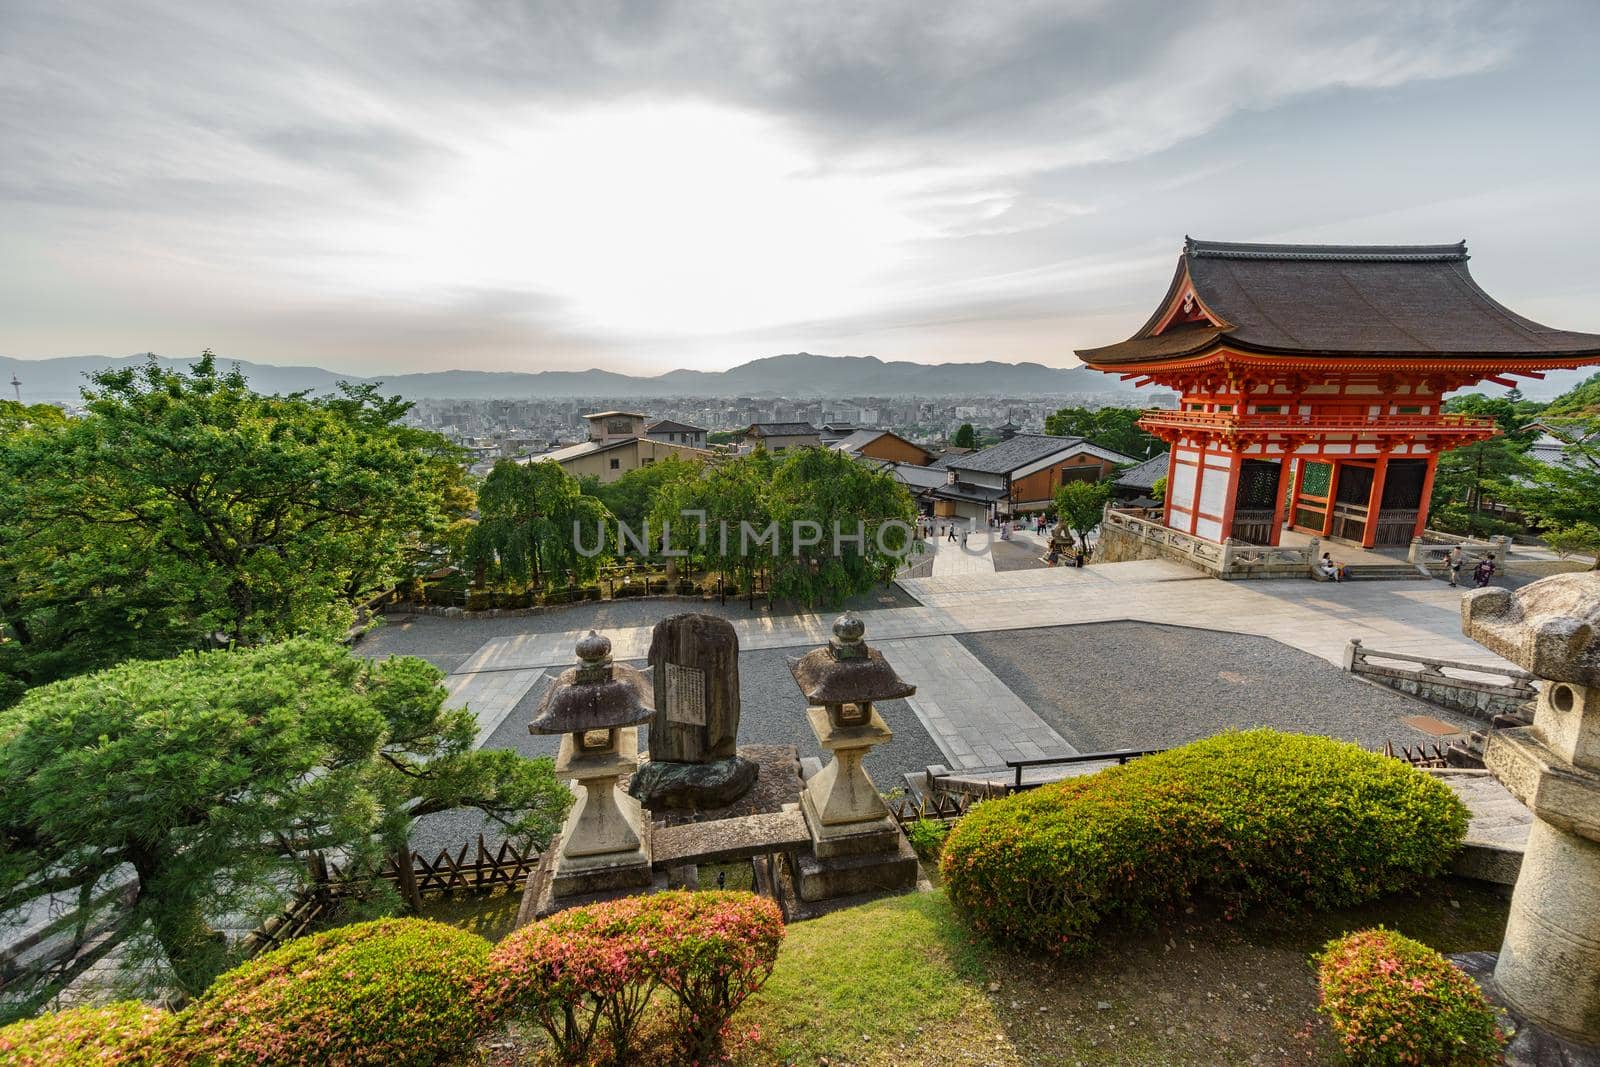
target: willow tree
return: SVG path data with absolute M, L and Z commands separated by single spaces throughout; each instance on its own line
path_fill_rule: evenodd
M 598 498 L 583 494 L 580 483 L 553 461 L 519 463 L 504 459 L 497 462 L 478 490 L 479 520 L 465 537 L 464 559 L 481 585 L 492 572 L 501 580 L 545 586 L 556 583 L 569 574 L 576 581 L 595 577 L 612 535 L 609 512 Z
M 765 492 L 783 544 L 774 558 L 772 593 L 808 604 L 834 604 L 889 580 L 910 548 L 917 511 L 904 484 L 834 449 L 808 448 L 791 452 L 777 466 Z

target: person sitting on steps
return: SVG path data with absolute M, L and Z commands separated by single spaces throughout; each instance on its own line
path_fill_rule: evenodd
M 1329 553 L 1324 552 L 1318 564 L 1318 571 L 1325 579 L 1340 582 L 1345 580 L 1345 569 L 1333 561 Z

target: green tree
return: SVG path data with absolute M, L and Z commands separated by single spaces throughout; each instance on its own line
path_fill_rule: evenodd
M 785 456 L 775 472 L 769 489 L 770 509 L 788 543 L 774 560 L 773 593 L 807 604 L 834 604 L 891 578 L 908 548 L 917 511 L 905 487 L 892 478 L 832 449 L 802 449 Z M 796 546 L 811 530 L 821 534 L 817 546 Z M 846 540 L 860 533 L 860 541 Z
M 123 617 L 126 654 L 157 655 L 214 641 L 259 642 L 297 633 L 339 636 L 352 624 L 355 601 L 416 569 L 471 504 L 455 450 L 437 435 L 396 425 L 409 405 L 367 387 L 344 388 L 338 397 L 264 396 L 251 391 L 239 371 L 220 372 L 208 351 L 186 372 L 164 370 L 152 360 L 142 367 L 99 373 L 85 392 L 86 415 L 38 430 L 9 435 L 0 446 L 0 480 L 12 483 L 4 537 L 13 552 L 0 565 L 0 583 L 15 592 L 5 621 L 19 641 L 30 644 L 53 636 L 58 647 L 91 630 L 107 639 L 111 618 Z
M 567 580 L 583 581 L 595 577 L 610 539 L 609 513 L 599 498 L 582 493 L 579 481 L 551 461 L 517 462 L 504 458 L 496 463 L 478 491 L 480 519 L 465 539 L 464 559 L 481 585 L 492 570 L 500 580 L 545 586 Z M 579 551 L 580 540 L 584 549 L 600 545 L 602 552 L 587 556 Z
M 1551 417 L 1600 419 L 1600 373 L 1597 373 L 1549 403 L 1544 410 L 1545 415 Z
M 613 483 L 597 485 L 593 493 L 617 520 L 631 530 L 642 534 L 657 497 L 668 484 L 695 479 L 699 465 L 669 455 L 663 460 L 625 473 Z M 654 539 L 659 543 L 659 525 L 651 523 Z
M 1087 536 L 1102 520 L 1104 507 L 1111 495 L 1111 483 L 1107 481 L 1094 482 L 1086 481 L 1072 481 L 1057 489 L 1053 498 L 1058 517 L 1078 538 L 1080 545 L 1086 553 L 1089 549 Z
M 1100 447 L 1116 451 L 1136 459 L 1146 459 L 1162 448 L 1157 440 L 1138 426 L 1137 422 L 1144 412 L 1138 409 L 1107 407 L 1098 408 L 1070 407 L 1061 409 L 1046 418 L 1045 433 L 1054 436 L 1081 437 Z
M 404 657 L 368 663 L 338 645 L 300 639 L 260 648 L 193 653 L 162 661 L 138 661 L 34 689 L 0 717 L 0 919 L 15 913 L 46 893 L 77 893 L 84 908 L 96 883 L 123 868 L 135 872 L 135 903 L 114 915 L 120 932 L 152 934 L 181 989 L 197 993 L 227 964 L 225 949 L 212 924 L 265 894 L 278 897 L 314 854 L 332 852 L 357 864 L 406 845 L 414 820 L 439 812 L 474 806 L 503 823 L 511 834 L 548 839 L 569 801 L 548 759 L 529 760 L 507 751 L 473 751 L 478 722 L 469 710 L 445 710 L 441 671 L 420 660 Z
M 952 446 L 969 449 L 976 447 L 976 436 L 974 426 L 969 423 L 963 423 L 958 429 L 952 440 Z
M 1494 419 L 1501 434 L 1443 453 L 1438 462 L 1430 507 L 1431 524 L 1455 532 L 1486 535 L 1508 531 L 1506 522 L 1484 511 L 1485 502 L 1503 498 L 1507 487 L 1524 478 L 1534 465 L 1526 457 L 1526 448 L 1538 434 L 1529 428 L 1541 405 L 1528 401 L 1468 393 L 1446 402 L 1445 412 Z
M 1582 421 L 1545 420 L 1544 429 L 1562 444 L 1562 460 L 1558 463 L 1545 463 L 1529 460 L 1521 467 L 1521 476 L 1496 487 L 1496 496 L 1519 511 L 1534 526 L 1544 530 L 1553 547 L 1558 543 L 1568 545 L 1568 551 L 1589 552 L 1590 535 L 1600 526 L 1600 434 Z

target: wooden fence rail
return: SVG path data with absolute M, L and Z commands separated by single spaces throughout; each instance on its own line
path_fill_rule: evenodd
M 413 910 L 422 910 L 425 894 L 454 892 L 485 893 L 501 887 L 512 893 L 521 888 L 541 858 L 538 848 L 520 849 L 507 840 L 491 851 L 481 834 L 475 844 L 466 843 L 454 854 L 442 849 L 433 859 L 414 851 L 387 857 L 374 876 L 353 875 L 333 861 L 313 861 L 311 880 L 276 915 L 272 916 L 242 940 L 247 956 L 253 956 L 304 934 L 337 908 L 340 898 L 354 894 L 375 879 L 393 883 Z

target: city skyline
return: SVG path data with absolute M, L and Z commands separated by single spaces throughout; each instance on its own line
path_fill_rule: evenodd
M 1600 330 L 1600 288 L 1584 260 L 1600 202 L 1589 178 L 1600 151 L 1587 129 L 1600 81 L 1590 63 L 1600 18 L 1582 3 L 1460 3 L 1194 6 L 1073 4 L 726 7 L 656 4 L 574 11 L 469 4 L 416 8 L 138 4 L 12 5 L 0 17 L 0 118 L 11 158 L 0 180 L 0 355 L 24 358 L 212 348 L 230 358 L 376 374 L 440 370 L 718 370 L 779 352 L 805 351 L 931 362 L 1002 361 L 1074 366 L 1072 350 L 1124 339 L 1148 314 L 1148 292 L 1165 284 L 1183 238 L 1356 243 L 1468 240 L 1478 281 L 1521 313 L 1569 330 Z

